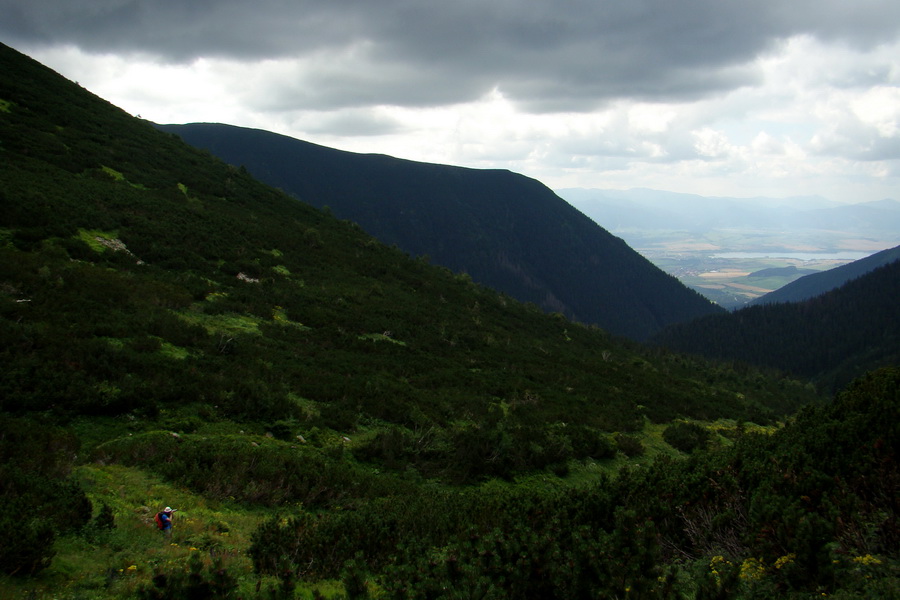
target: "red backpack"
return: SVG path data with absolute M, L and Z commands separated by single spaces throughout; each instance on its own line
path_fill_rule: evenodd
M 155 522 L 158 528 L 158 529 L 162 530 L 164 526 L 164 523 L 161 517 L 162 513 L 158 512 L 155 516 Z

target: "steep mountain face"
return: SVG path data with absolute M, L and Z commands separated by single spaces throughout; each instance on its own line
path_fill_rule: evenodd
M 898 246 L 836 268 L 825 271 L 807 275 L 779 289 L 764 295 L 750 302 L 749 305 L 773 304 L 784 302 L 798 302 L 812 298 L 839 287 L 849 281 L 887 264 L 900 260 L 900 246 Z
M 715 315 L 669 328 L 654 338 L 654 342 L 674 350 L 699 354 L 712 358 L 734 360 L 775 368 L 817 381 L 825 388 L 838 389 L 863 373 L 884 366 L 897 364 L 900 359 L 900 322 L 897 318 L 897 299 L 900 295 L 900 261 L 893 261 L 822 295 L 800 302 L 757 305 L 724 315 Z
M 507 171 L 470 169 L 409 161 L 381 155 L 363 155 L 331 149 L 268 132 L 216 124 L 158 125 L 161 130 L 177 134 L 190 144 L 208 150 L 231 164 L 244 166 L 257 178 L 317 207 L 328 207 L 336 216 L 354 221 L 382 242 L 395 245 L 414 256 L 427 255 L 431 261 L 455 271 L 468 273 L 475 281 L 580 322 L 597 324 L 613 333 L 642 341 L 667 325 L 722 310 L 665 273 L 554 194 L 538 181 Z

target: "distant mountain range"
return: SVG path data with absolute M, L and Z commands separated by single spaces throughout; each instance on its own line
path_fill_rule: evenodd
M 890 199 L 846 205 L 815 196 L 779 198 L 749 198 L 709 197 L 647 189 L 613 190 L 572 188 L 556 190 L 558 194 L 587 215 L 613 232 L 629 230 L 681 230 L 698 233 L 713 229 L 772 230 L 782 231 L 799 230 L 816 230 L 852 232 L 868 236 L 900 232 L 900 202 Z
M 785 302 L 797 302 L 809 299 L 830 291 L 877 268 L 891 263 L 900 260 L 900 246 L 898 246 L 836 268 L 806 275 L 779 289 L 762 296 L 748 303 L 749 305 L 770 304 Z
M 413 256 L 427 255 L 433 263 L 470 275 L 472 280 L 580 322 L 597 324 L 615 334 L 642 341 L 669 324 L 720 311 L 718 307 L 656 267 L 619 239 L 573 208 L 540 182 L 508 171 L 471 169 L 403 160 L 383 155 L 364 155 L 332 149 L 269 132 L 218 124 L 190 124 L 186 125 L 157 125 L 161 130 L 179 135 L 188 143 L 211 152 L 231 164 L 244 167 L 255 177 L 313 206 L 329 208 L 336 216 L 355 222 L 384 243 L 393 244 Z

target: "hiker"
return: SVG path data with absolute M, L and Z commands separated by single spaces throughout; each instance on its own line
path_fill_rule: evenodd
M 158 527 L 164 534 L 167 538 L 171 536 L 173 521 L 173 513 L 178 509 L 172 509 L 171 507 L 167 507 L 162 511 L 157 514 L 155 519 Z

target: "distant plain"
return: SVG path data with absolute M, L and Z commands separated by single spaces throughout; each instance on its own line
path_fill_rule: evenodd
M 801 241 L 789 233 L 729 230 L 713 230 L 700 235 L 682 231 L 613 231 L 632 247 L 661 269 L 676 277 L 686 285 L 726 308 L 737 308 L 758 297 L 782 287 L 807 274 L 832 269 L 898 244 L 896 240 L 853 239 L 838 232 L 818 232 Z M 782 272 L 755 276 L 757 272 L 774 269 Z
M 652 190 L 596 190 L 568 189 L 557 193 L 663 270 L 723 307 L 734 310 L 805 275 L 834 268 L 900 244 L 900 202 L 889 200 L 846 206 L 815 197 L 792 199 L 754 199 L 712 198 Z

